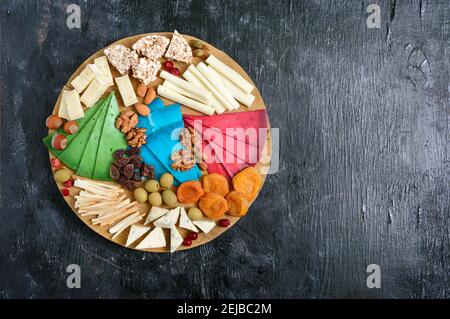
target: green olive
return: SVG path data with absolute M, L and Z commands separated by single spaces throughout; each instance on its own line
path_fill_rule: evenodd
M 158 181 L 153 179 L 154 180 L 148 180 L 145 184 L 145 189 L 150 193 L 157 192 L 159 190 L 160 186 L 159 182 Z
M 70 178 L 71 180 L 71 173 L 69 169 L 64 168 L 62 169 L 57 169 L 59 170 L 55 171 L 54 176 L 55 181 L 58 182 L 62 183 L 68 181 Z
M 201 49 L 197 49 L 193 51 L 193 56 L 198 57 L 202 57 L 204 55 L 204 51 Z
M 162 193 L 162 198 L 165 204 L 170 207 L 176 207 L 178 203 L 176 194 L 173 191 L 169 190 L 164 190 Z
M 199 208 L 195 207 L 191 207 L 193 208 L 189 208 L 188 215 L 189 218 L 194 221 L 202 220 L 203 216 L 203 214 L 202 212 Z
M 148 202 L 149 202 L 151 206 L 161 206 L 162 204 L 162 199 L 161 194 L 157 192 L 153 192 L 148 195 Z
M 170 187 L 173 185 L 173 176 L 169 173 L 165 173 L 161 176 L 160 181 L 160 185 L 163 187 L 169 188 Z
M 192 40 L 191 42 L 191 46 L 195 48 L 200 49 L 204 46 L 203 45 L 202 41 L 198 40 Z
M 147 193 L 145 189 L 143 188 L 138 188 L 134 190 L 134 197 L 136 201 L 140 203 L 144 203 L 147 199 Z

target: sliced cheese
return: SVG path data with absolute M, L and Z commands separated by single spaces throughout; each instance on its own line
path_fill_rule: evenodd
M 212 67 L 210 65 L 208 68 L 219 78 L 221 79 L 224 85 L 231 93 L 235 99 L 243 104 L 248 107 L 250 107 L 253 103 L 255 99 L 255 97 L 253 94 L 244 92 L 243 90 L 238 87 L 226 77 L 220 74 L 221 73 Z
M 74 79 L 71 83 L 71 84 L 76 90 L 80 95 L 89 85 L 96 77 L 100 72 L 96 66 L 96 65 L 92 64 L 88 64 L 78 76 L 74 78 Z
M 197 228 L 192 222 L 189 218 L 183 206 L 180 210 L 179 227 L 189 230 L 190 230 L 194 232 L 198 232 L 198 230 Z
M 129 234 L 127 238 L 126 245 L 127 246 L 131 245 L 133 243 L 142 236 L 146 233 L 151 229 L 150 227 L 135 225 L 131 225 Z
M 193 221 L 194 226 L 195 225 L 202 230 L 205 234 L 211 231 L 216 225 L 215 221 L 211 220 L 202 220 L 198 221 Z
M 102 56 L 96 59 L 95 58 L 94 63 L 97 68 L 99 72 L 96 76 L 98 78 L 108 85 L 109 86 L 115 85 L 114 84 L 113 78 L 112 76 L 107 58 L 105 57 L 107 56 Z
M 228 102 L 227 106 L 228 110 L 233 110 L 239 108 L 239 104 L 234 98 L 227 88 L 225 87 L 219 77 L 218 79 L 203 62 L 200 62 L 197 66 L 198 71 L 205 77 L 206 77 L 211 84 L 220 92 L 227 101 Z
M 210 115 L 214 114 L 215 110 L 211 107 L 204 104 L 196 101 L 192 99 L 186 97 L 170 89 L 161 85 L 159 85 L 157 89 L 158 96 L 159 95 L 173 101 L 191 108 L 197 111 Z
M 170 229 L 170 252 L 172 253 L 183 243 L 183 239 L 182 237 L 175 226 L 172 226 Z
M 101 97 L 106 91 L 108 87 L 108 85 L 104 83 L 100 80 L 96 78 L 90 83 L 88 87 L 82 95 L 80 99 L 83 104 L 89 108 L 93 106 Z
M 183 74 L 184 78 L 191 83 L 201 87 L 205 89 L 205 90 L 209 90 L 195 75 L 188 70 L 186 70 Z M 211 99 L 211 105 L 215 110 L 217 114 L 222 114 L 226 109 L 220 102 L 213 93 Z M 206 78 L 205 81 L 207 81 Z M 166 83 L 165 81 L 164 84 Z
M 218 91 L 209 81 L 202 73 L 200 73 L 198 69 L 193 65 L 192 65 L 188 67 L 187 71 L 191 72 L 194 76 L 202 82 L 202 84 L 206 86 L 213 94 L 219 102 L 220 102 L 224 109 L 232 110 L 233 108 L 234 107 L 230 106 L 228 101 L 221 92 Z
M 212 66 L 219 71 L 225 76 L 232 82 L 236 84 L 239 87 L 245 92 L 247 93 L 251 93 L 253 91 L 254 87 L 251 83 L 246 80 L 239 74 L 234 70 L 222 62 L 213 55 L 211 53 L 210 55 L 205 62 Z
M 64 92 L 68 92 L 67 91 L 63 91 L 63 96 L 62 94 L 61 101 L 59 107 L 58 116 L 67 120 L 69 120 L 70 117 L 68 111 L 68 106 L 66 102 L 65 104 L 64 97 Z
M 136 247 L 136 249 L 140 249 L 159 248 L 166 247 L 166 241 L 162 228 L 158 227 L 155 227 Z
M 168 213 L 159 219 L 154 222 L 154 227 L 170 228 L 175 225 L 178 219 L 180 213 L 180 209 L 181 208 L 177 207 L 168 212 Z
M 146 225 L 156 220 L 165 215 L 169 212 L 169 210 L 164 208 L 153 206 L 149 212 L 144 224 L 145 225 Z
M 61 104 L 62 105 L 64 105 L 64 108 L 67 112 L 67 118 L 65 117 L 67 119 L 71 121 L 74 120 L 84 117 L 84 112 L 82 106 L 80 102 L 80 98 L 78 92 L 75 90 L 68 91 L 64 90 L 62 95 Z
M 134 104 L 138 102 L 138 100 L 128 75 L 127 74 L 121 77 L 116 77 L 115 80 L 117 85 L 125 107 L 127 107 Z
M 162 78 L 185 90 L 202 99 L 203 100 L 199 100 L 210 107 L 211 94 L 212 95 L 209 91 L 205 90 L 200 87 L 169 73 L 166 71 L 161 71 L 160 76 Z

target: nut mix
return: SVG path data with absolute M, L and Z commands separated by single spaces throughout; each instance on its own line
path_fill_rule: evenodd
M 180 150 L 176 151 L 171 154 L 171 158 L 172 162 L 171 167 L 175 170 L 186 171 L 194 167 L 196 161 L 196 157 L 200 153 L 199 168 L 203 171 L 207 171 L 207 166 L 205 162 L 201 162 L 201 149 L 199 152 L 197 148 L 201 147 L 201 140 L 199 135 L 194 133 L 194 130 L 188 129 L 183 129 L 180 134 L 179 138 L 181 145 L 185 148 Z M 197 153 L 193 152 L 197 149 Z M 200 145 L 197 144 L 200 143 Z
M 126 111 L 121 112 L 119 116 L 116 121 L 116 128 L 120 129 L 122 133 L 127 133 L 137 125 L 138 121 L 138 116 L 135 111 L 130 110 L 126 110 Z
M 126 133 L 126 136 L 128 144 L 129 145 L 133 147 L 140 147 L 144 144 L 146 144 L 146 129 L 144 128 L 132 128 L 131 130 Z

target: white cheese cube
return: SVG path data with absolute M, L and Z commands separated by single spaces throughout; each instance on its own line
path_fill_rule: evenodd
M 115 85 L 114 84 L 113 78 L 112 76 L 107 58 L 106 59 L 106 55 L 101 57 L 94 59 L 94 63 L 97 68 L 99 72 L 96 76 L 98 78 L 109 86 Z
M 81 97 L 81 102 L 89 108 L 93 106 L 101 97 L 106 91 L 108 87 L 108 85 L 104 83 L 100 80 L 96 78 L 91 83 L 85 91 Z
M 71 83 L 71 84 L 76 90 L 80 95 L 88 86 L 94 79 L 99 72 L 98 68 L 93 64 L 88 64 L 83 70 Z
M 138 100 L 131 82 L 128 75 L 125 75 L 121 77 L 116 77 L 115 80 L 117 85 L 125 107 L 127 107 L 134 104 L 138 102 Z

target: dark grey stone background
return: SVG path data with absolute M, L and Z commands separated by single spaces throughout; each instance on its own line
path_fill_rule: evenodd
M 448 0 L 423 1 L 327 0 L 295 1 L 79 1 L 2 1 L 0 5 L 0 42 L 1 146 L 0 297 L 95 297 L 201 298 L 294 297 L 319 298 L 324 297 L 411 298 L 450 297 L 450 186 L 449 125 L 450 5 Z M 223 236 L 200 248 L 174 254 L 144 254 L 119 247 L 98 236 L 79 221 L 62 199 L 52 179 L 47 153 L 40 140 L 46 133 L 45 122 L 63 85 L 74 70 L 92 53 L 120 38 L 140 33 L 174 30 L 200 37 L 226 52 L 244 68 L 256 83 L 266 102 L 272 126 L 280 128 L 280 171 L 269 178 L 249 214 Z M 66 26 L 66 6 L 78 2 L 82 12 L 82 28 L 69 30 Z M 66 266 L 73 263 L 81 265 L 82 289 L 66 288 Z M 366 266 L 379 263 L 382 272 L 381 289 L 367 289 L 366 284 Z M 368 29 L 366 7 L 375 1 L 381 5 L 382 29 Z

